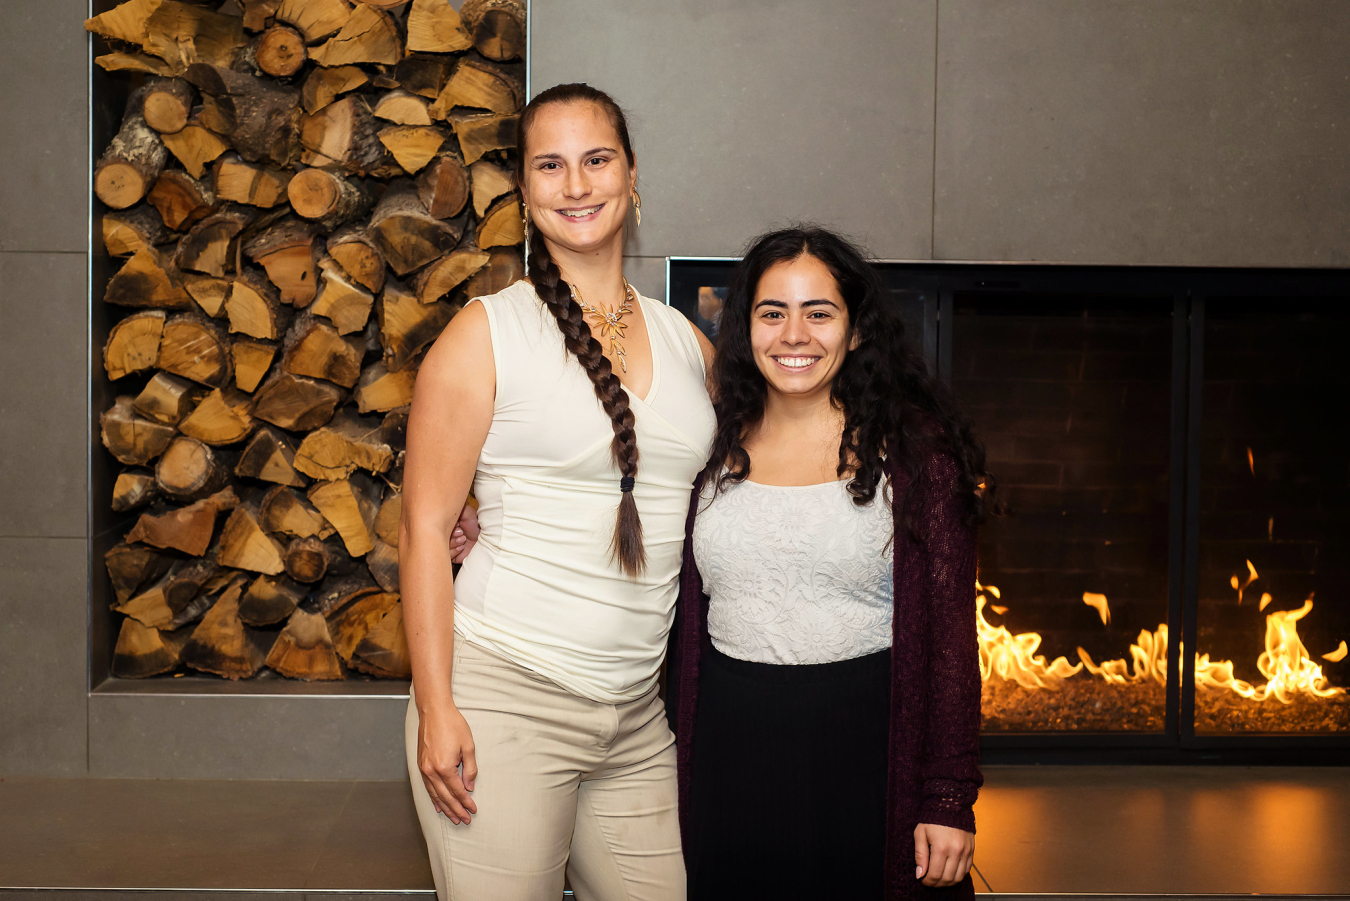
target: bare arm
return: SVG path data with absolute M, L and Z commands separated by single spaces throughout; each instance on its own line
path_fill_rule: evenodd
M 714 355 L 714 346 L 697 326 L 691 321 L 689 324 L 694 333 L 703 357 L 706 380 L 706 387 L 711 395 L 712 389 L 712 370 Z
M 467 823 L 477 808 L 470 796 L 477 771 L 470 729 L 456 707 L 451 692 L 454 602 L 452 568 L 452 540 L 473 479 L 479 457 L 491 424 L 495 392 L 495 372 L 487 315 L 481 304 L 471 304 L 458 314 L 434 344 L 419 370 L 408 426 L 399 545 L 400 583 L 419 719 L 418 765 L 434 805 L 456 823 Z

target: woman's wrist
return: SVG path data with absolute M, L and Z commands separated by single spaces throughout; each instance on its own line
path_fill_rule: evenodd
M 415 689 L 414 697 L 418 713 L 420 718 L 444 714 L 454 714 L 458 709 L 449 691 L 435 692 L 424 692 Z

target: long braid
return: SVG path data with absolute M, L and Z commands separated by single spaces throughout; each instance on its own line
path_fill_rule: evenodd
M 614 434 L 611 444 L 611 453 L 623 481 L 611 550 L 621 569 L 630 577 L 635 577 L 644 569 L 646 561 L 641 522 L 631 489 L 639 458 L 635 429 L 635 419 L 626 393 L 609 360 L 604 356 L 602 346 L 593 336 L 581 310 L 538 230 L 532 229 L 528 276 L 539 297 L 553 315 L 564 338 L 564 346 L 578 361 L 589 378 L 605 414 L 609 416 Z

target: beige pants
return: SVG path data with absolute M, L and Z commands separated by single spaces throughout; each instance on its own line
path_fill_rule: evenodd
M 456 825 L 435 811 L 416 764 L 418 717 L 415 702 L 408 706 L 405 737 L 411 784 L 440 901 L 561 901 L 565 873 L 579 901 L 685 901 L 686 885 L 678 826 L 675 751 L 657 690 L 638 700 L 614 706 L 580 698 L 516 664 L 457 636 L 452 677 L 452 695 L 472 730 L 479 772 L 473 794 L 478 810 L 468 825 Z

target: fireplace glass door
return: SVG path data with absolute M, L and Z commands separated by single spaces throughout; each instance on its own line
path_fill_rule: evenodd
M 950 375 L 958 400 L 977 424 L 1006 514 L 991 518 L 980 534 L 977 599 L 985 732 L 1163 732 L 1165 725 L 1167 667 L 1173 305 L 1172 298 L 1075 296 L 1035 292 L 989 293 L 955 292 Z
M 1206 297 L 1203 308 L 1203 390 L 1200 437 L 1198 606 L 1194 706 L 1196 735 L 1260 733 L 1324 734 L 1350 731 L 1350 653 L 1350 448 L 1345 421 L 1350 410 L 1350 366 L 1347 362 L 1350 298 L 1246 297 Z

